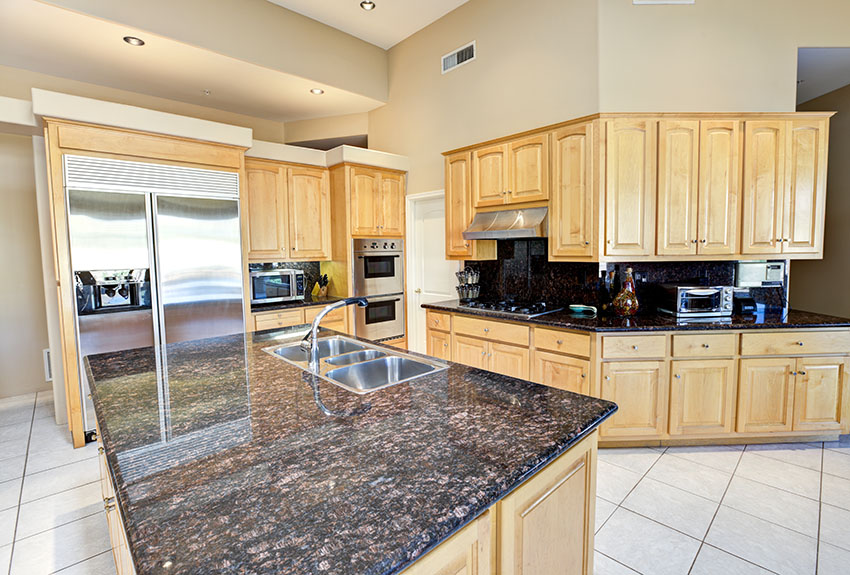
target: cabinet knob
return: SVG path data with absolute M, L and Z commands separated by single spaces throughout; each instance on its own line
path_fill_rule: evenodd
M 607 376 L 607 375 L 603 378 L 607 381 L 610 380 L 610 376 Z
M 706 239 L 702 239 L 702 240 L 699 241 L 704 244 L 706 243 Z
M 798 341 L 797 344 L 799 346 L 804 346 L 804 342 L 802 341 Z
M 448 347 L 448 343 L 444 343 L 444 345 L 443 343 L 444 347 Z
M 563 344 L 563 340 L 560 340 L 560 339 L 556 341 L 557 345 L 559 345 L 559 346 Z
M 482 356 L 486 356 L 487 352 L 486 351 L 482 351 Z
M 638 345 L 634 345 L 632 346 L 633 350 L 637 351 L 638 349 Z
M 589 245 L 590 242 L 589 241 L 585 241 L 584 244 L 585 245 Z
M 805 376 L 806 374 L 806 372 L 804 371 L 798 371 L 799 375 L 801 375 Z
M 491 330 L 488 328 L 484 328 L 484 332 L 487 333 Z
M 782 242 L 782 238 L 776 238 L 776 242 L 780 242 L 780 243 Z
M 706 343 L 703 343 L 702 346 L 703 348 L 708 349 L 710 348 L 710 345 Z
M 681 379 L 681 378 L 680 374 L 676 374 L 673 376 L 677 379 Z
M 792 376 L 796 376 L 797 374 L 797 372 L 796 371 L 792 371 L 791 374 Z
M 698 240 L 694 239 L 690 241 L 693 241 L 691 242 L 695 244 L 698 242 L 696 241 Z
M 490 353 L 489 352 L 488 357 L 492 357 L 492 353 Z
M 469 246 L 469 242 L 464 242 L 464 246 L 468 248 Z
M 98 453 L 102 455 L 105 451 L 104 447 L 100 446 L 102 447 L 98 447 Z
M 582 373 L 581 376 L 581 378 L 586 378 L 586 374 L 584 373 Z
M 789 242 L 789 239 L 785 238 L 781 241 L 785 242 Z
M 435 324 L 439 324 L 439 319 L 437 318 L 435 318 Z M 417 294 L 418 293 L 422 290 L 417 290 Z

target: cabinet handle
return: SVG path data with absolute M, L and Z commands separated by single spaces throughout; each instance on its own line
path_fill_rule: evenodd
M 805 376 L 806 374 L 806 372 L 804 371 L 798 371 L 799 375 L 801 375 Z
M 676 374 L 673 376 L 677 379 L 681 379 L 681 378 L 680 374 Z
M 709 349 L 710 345 L 705 343 L 701 345 L 703 346 L 702 347 L 706 349 Z

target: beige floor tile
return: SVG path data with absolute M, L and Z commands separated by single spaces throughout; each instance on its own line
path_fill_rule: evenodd
M 642 476 L 634 472 L 618 466 L 612 465 L 604 461 L 599 461 L 597 471 L 597 495 L 608 501 L 619 504 L 640 480 Z
M 37 392 L 25 394 L 4 398 L 0 398 L 0 409 L 12 405 L 16 405 L 21 404 L 28 403 L 32 405 L 36 398 Z
M 14 424 L 24 424 L 32 421 L 35 404 L 35 395 L 31 393 L 31 397 L 27 396 L 20 396 L 17 398 L 7 398 L 0 401 L 0 420 L 6 426 Z
M 828 474 L 842 477 L 846 479 L 850 479 L 850 451 L 845 452 L 826 449 L 823 453 L 823 472 Z
M 68 447 L 63 448 L 53 451 L 42 451 L 35 453 L 30 453 L 27 460 L 25 474 L 29 475 L 62 466 L 97 457 L 97 443 L 92 442 L 83 447 L 76 449 Z
M 707 536 L 705 542 L 720 549 L 782 575 L 798 575 L 814 573 L 817 553 L 817 540 L 755 517 L 721 505 Z
M 766 457 L 746 450 L 736 471 L 736 475 L 817 500 L 820 492 L 820 473 L 816 471 L 770 457 Z
M 646 475 L 651 478 L 684 490 L 716 502 L 720 501 L 732 475 L 673 455 L 666 452 Z
M 637 572 L 610 558 L 597 551 L 594 554 L 594 575 L 640 575 Z
M 642 475 L 646 473 L 649 469 L 660 457 L 661 453 L 655 450 L 648 448 L 606 448 L 598 450 L 598 459 L 633 471 Z
M 116 567 L 113 556 L 111 551 L 106 551 L 96 556 L 56 572 L 57 575 L 115 575 L 116 571 Z
M 613 513 L 618 506 L 599 497 L 596 497 L 595 516 L 595 532 L 597 532 Z
M 819 547 L 817 575 L 847 575 L 850 570 L 850 552 L 827 543 L 821 542 Z
M 0 442 L 3 442 L 17 440 L 28 440 L 30 433 L 30 426 L 28 422 L 22 423 L 15 423 L 8 425 L 4 424 L 0 426 Z
M 709 545 L 703 545 L 698 554 L 690 575 L 770 575 L 770 572 L 756 565 L 734 556 Z
M 718 506 L 718 503 L 647 477 L 643 479 L 622 503 L 623 507 L 698 539 L 702 540 L 706 533 Z
M 719 446 L 681 446 L 681 447 L 669 447 L 666 453 L 722 471 L 729 473 L 734 472 L 743 450 L 737 447 Z
M 23 476 L 26 459 L 26 456 L 20 456 L 3 460 L 0 466 L 0 482 L 18 478 Z
M 100 480 L 100 473 L 97 459 L 88 459 L 83 461 L 25 476 L 24 481 L 21 502 L 25 503 L 31 501 Z
M 8 573 L 10 561 L 11 561 L 12 545 L 7 545 L 5 546 L 0 546 L 0 573 Z
M 107 521 L 104 513 L 99 513 L 16 542 L 11 567 L 10 575 L 46 575 L 93 557 L 110 549 Z
M 849 552 L 850 552 L 850 511 L 827 504 L 823 504 L 821 512 L 820 533 L 821 541 L 840 547 Z M 848 565 L 848 572 L 850 572 L 850 565 Z
M 17 506 L 19 502 L 22 480 L 21 478 L 11 480 L 0 483 L 0 511 Z
M 10 458 L 23 456 L 27 454 L 28 439 L 27 437 L 5 441 L 0 441 L 0 465 L 2 465 L 2 461 Z
M 43 452 L 74 449 L 70 433 L 66 425 L 56 425 L 53 419 L 47 418 L 33 420 L 29 451 L 31 454 Z
M 100 482 L 85 485 L 27 503 L 21 505 L 20 510 L 16 535 L 16 539 L 19 540 L 99 512 L 103 511 L 103 503 Z
M 841 435 L 838 441 L 830 442 L 825 442 L 823 445 L 825 449 L 835 450 L 845 452 L 845 453 L 850 452 L 850 435 Z
M 811 499 L 738 476 L 734 476 L 723 500 L 723 505 L 813 537 L 818 537 L 819 502 Z
M 0 511 L 0 546 L 11 544 L 13 542 L 18 511 L 17 508 L 13 507 L 4 511 Z
M 821 498 L 822 502 L 843 508 L 850 511 L 850 480 L 844 479 L 833 475 L 823 474 L 823 489 Z
M 772 444 L 748 445 L 746 450 L 763 456 L 768 457 L 817 471 L 821 470 L 822 443 L 790 443 L 788 444 Z

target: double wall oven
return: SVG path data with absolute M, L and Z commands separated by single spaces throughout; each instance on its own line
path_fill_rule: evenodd
M 404 260 L 403 239 L 352 239 L 354 278 L 354 295 L 366 297 L 369 302 L 368 307 L 354 307 L 355 325 L 355 332 L 357 336 L 373 340 L 399 339 L 405 336 L 404 299 Z

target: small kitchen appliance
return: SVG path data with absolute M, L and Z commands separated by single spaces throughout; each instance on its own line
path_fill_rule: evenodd
M 281 302 L 305 300 L 305 286 L 304 271 L 295 269 L 274 269 L 272 270 L 258 270 L 250 272 L 251 289 L 251 301 L 252 305 Z
M 676 316 L 678 318 L 705 318 L 731 316 L 733 312 L 733 286 L 697 286 L 677 284 L 660 284 L 659 289 L 659 311 Z

